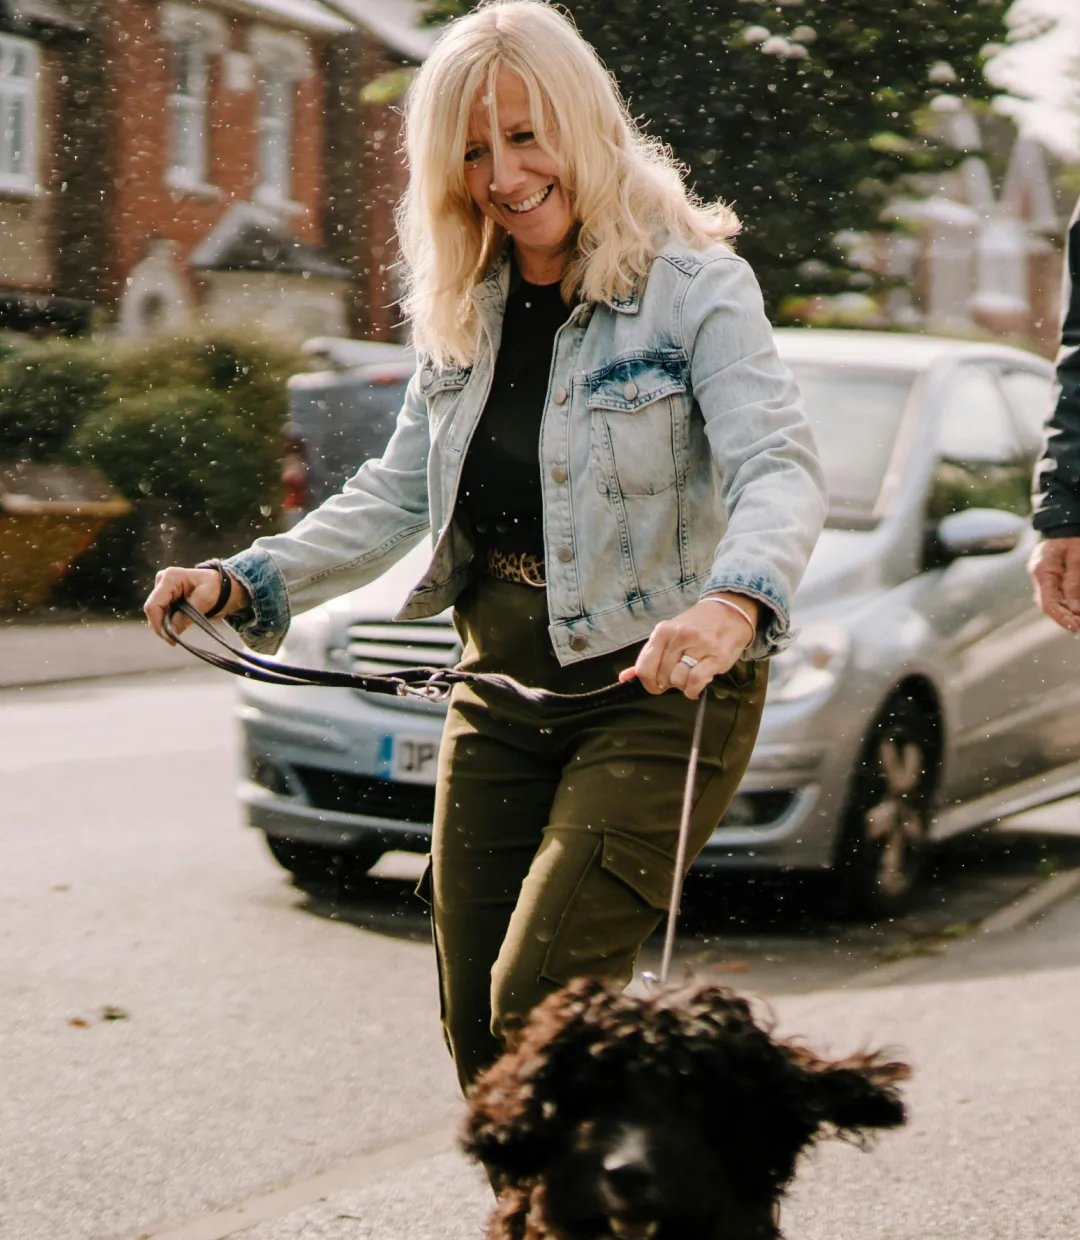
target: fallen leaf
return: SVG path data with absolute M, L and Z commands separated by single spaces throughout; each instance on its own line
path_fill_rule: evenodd
M 52 887 L 53 892 L 66 892 L 71 889 L 69 884 L 57 884 Z
M 84 1019 L 79 1017 L 73 1017 L 68 1020 L 68 1025 L 72 1027 L 81 1028 L 90 1028 L 90 1023 Z
M 111 1005 L 104 1005 L 100 1011 L 102 1021 L 113 1021 L 129 1019 L 129 1015 L 127 1011 L 117 1006 Z
M 722 961 L 712 966 L 712 970 L 718 973 L 744 973 L 748 971 L 750 967 L 750 962 L 743 960 L 737 960 L 733 961 Z

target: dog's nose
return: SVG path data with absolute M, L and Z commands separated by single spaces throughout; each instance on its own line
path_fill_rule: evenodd
M 652 1178 L 649 1168 L 643 1163 L 635 1161 L 620 1161 L 608 1158 L 604 1162 L 604 1173 L 610 1184 L 623 1196 L 632 1197 L 648 1186 Z
M 608 1153 L 603 1160 L 603 1173 L 611 1194 L 623 1203 L 632 1204 L 646 1195 L 655 1178 L 653 1169 L 645 1151 L 625 1148 Z

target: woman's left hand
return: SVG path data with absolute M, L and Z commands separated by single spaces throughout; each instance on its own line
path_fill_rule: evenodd
M 697 699 L 714 677 L 729 671 L 742 656 L 755 636 L 747 621 L 732 608 L 707 601 L 702 601 L 673 619 L 661 622 L 655 627 L 632 668 L 625 669 L 618 678 L 623 682 L 637 677 L 649 693 L 660 694 L 671 688 L 678 688 L 690 699 Z M 759 603 L 747 596 L 733 593 L 714 596 L 728 598 L 749 614 L 756 628 Z

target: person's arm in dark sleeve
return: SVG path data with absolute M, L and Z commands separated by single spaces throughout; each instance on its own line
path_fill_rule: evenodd
M 1062 297 L 1062 323 L 1061 346 L 1057 360 L 1058 399 L 1048 424 L 1045 450 L 1036 472 L 1036 509 L 1033 526 L 1047 538 L 1080 536 L 1080 203 L 1069 225 Z
M 1061 345 L 1057 360 L 1057 398 L 1047 429 L 1045 450 L 1036 470 L 1034 527 L 1043 537 L 1028 563 L 1040 608 L 1065 629 L 1080 633 L 1080 202 L 1069 224 L 1062 295 L 1062 322 Z

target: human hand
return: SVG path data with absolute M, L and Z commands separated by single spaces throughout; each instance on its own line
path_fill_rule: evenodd
M 216 604 L 221 588 L 221 577 L 216 568 L 190 568 L 170 567 L 157 573 L 154 588 L 144 603 L 143 611 L 152 630 L 170 645 L 177 644 L 164 633 L 163 620 L 170 606 L 179 599 L 186 598 L 195 609 L 205 614 Z M 247 590 L 235 577 L 231 577 L 232 588 L 228 603 L 215 619 L 221 618 L 250 606 L 250 597 Z M 182 633 L 191 622 L 181 615 L 173 617 L 172 625 L 177 633 Z
M 1028 561 L 1028 572 L 1035 588 L 1035 600 L 1048 616 L 1070 632 L 1080 632 L 1080 538 L 1046 538 L 1036 546 Z
M 671 620 L 658 623 L 633 665 L 619 674 L 620 683 L 637 678 L 649 693 L 659 694 L 674 686 L 692 700 L 696 700 L 714 677 L 731 670 L 754 638 L 759 608 L 755 599 L 733 593 L 714 596 L 729 599 L 749 614 L 755 625 L 754 631 L 744 618 L 731 608 L 703 600 Z M 695 663 L 692 667 L 682 660 L 684 655 Z
M 1047 538 L 1038 544 L 1029 559 L 1028 570 L 1035 588 L 1036 601 L 1044 613 L 1069 632 L 1080 633 L 1080 537 Z

